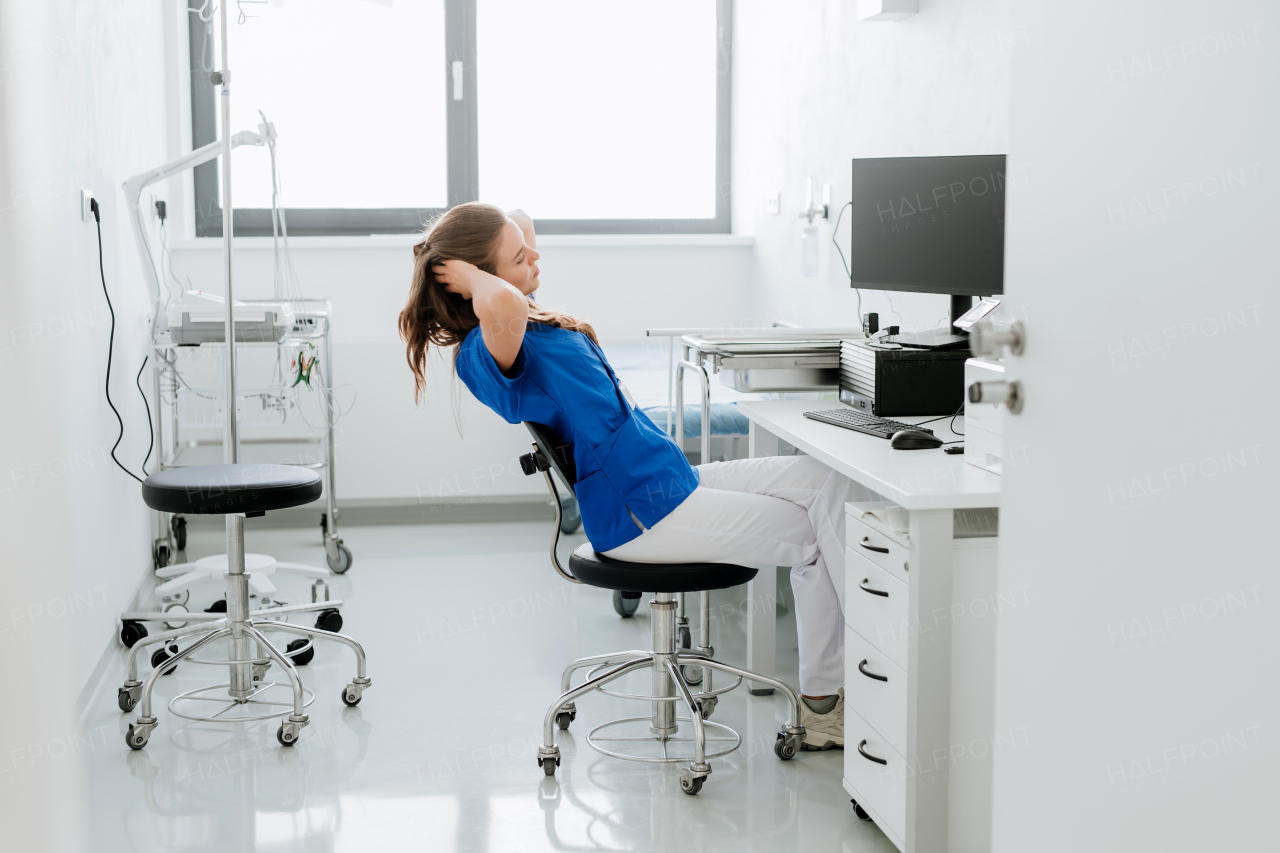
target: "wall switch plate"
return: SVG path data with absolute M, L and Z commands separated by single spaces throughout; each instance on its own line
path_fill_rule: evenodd
M 899 20 L 914 15 L 918 12 L 918 0 L 858 0 L 858 20 L 885 21 Z
M 775 192 L 766 197 L 767 213 L 776 215 L 780 213 L 780 192 Z
M 91 202 L 93 198 L 92 192 L 88 190 L 81 190 L 81 215 L 82 221 L 90 221 L 92 218 Z

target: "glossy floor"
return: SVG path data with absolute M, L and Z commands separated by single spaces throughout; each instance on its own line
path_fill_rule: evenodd
M 842 752 L 802 753 L 793 761 L 779 762 L 771 748 L 785 711 L 779 698 L 750 696 L 742 688 L 723 697 L 713 717 L 743 734 L 742 749 L 712 762 L 713 773 L 697 797 L 680 792 L 678 766 L 630 763 L 599 755 L 584 742 L 587 731 L 608 719 L 647 714 L 648 705 L 593 693 L 580 702 L 572 730 L 558 734 L 564 760 L 555 778 L 545 778 L 534 761 L 542 720 L 566 662 L 578 656 L 650 646 L 647 600 L 631 620 L 615 615 L 608 592 L 561 582 L 548 566 L 546 524 L 475 524 L 348 528 L 343 532 L 355 555 L 355 567 L 332 586 L 344 601 L 345 631 L 365 645 L 373 684 L 357 708 L 344 707 L 338 693 L 355 673 L 352 653 L 339 645 L 322 645 L 301 673 L 316 696 L 301 742 L 291 749 L 276 745 L 276 721 L 223 725 L 186 722 L 170 714 L 163 704 L 178 693 L 226 679 L 220 668 L 184 664 L 157 687 L 159 726 L 143 751 L 128 750 L 123 735 L 132 717 L 115 708 L 115 689 L 124 679 L 124 654 L 93 700 L 88 726 L 102 743 L 83 755 L 92 792 L 90 822 L 95 851 L 519 851 L 572 850 L 893 851 L 893 846 L 873 825 L 857 820 L 841 784 Z M 714 596 L 713 640 L 720 658 L 744 663 L 745 587 Z M 247 550 L 323 566 L 323 551 L 311 529 L 250 531 Z M 795 683 L 794 617 L 788 607 L 780 622 L 780 676 Z M 220 531 L 192 530 L 188 559 L 221 550 Z M 276 574 L 283 598 L 310 600 L 305 581 Z M 208 582 L 192 591 L 192 607 L 205 607 L 222 593 Z M 644 693 L 644 673 L 631 686 Z

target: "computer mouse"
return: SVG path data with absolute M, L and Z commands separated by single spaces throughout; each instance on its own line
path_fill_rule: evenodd
M 931 433 L 923 430 L 910 429 L 895 432 L 891 439 L 891 447 L 895 449 L 928 449 L 940 447 L 943 443 L 942 439 Z

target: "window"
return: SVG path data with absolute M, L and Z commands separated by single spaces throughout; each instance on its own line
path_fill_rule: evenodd
M 542 233 L 728 233 L 730 0 L 650 0 L 642 5 L 614 0 L 399 0 L 395 3 L 309 0 L 253 7 L 257 15 L 230 27 L 232 132 L 257 129 L 260 110 L 277 126 L 281 192 L 291 236 L 416 232 L 430 216 L 452 204 L 477 198 L 529 210 Z M 220 112 L 209 74 L 220 65 L 217 25 L 190 14 L 193 145 L 197 148 L 220 137 Z M 270 235 L 271 163 L 265 148 L 241 147 L 234 152 L 233 199 L 237 235 Z M 197 235 L 221 235 L 220 165 L 216 160 L 195 170 Z

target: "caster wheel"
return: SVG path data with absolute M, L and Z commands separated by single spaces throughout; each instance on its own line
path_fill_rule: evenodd
M 695 665 L 683 665 L 680 669 L 682 675 L 687 684 L 693 686 L 700 685 L 703 680 L 703 668 Z
M 320 612 L 315 625 L 317 629 L 323 630 L 335 633 L 340 632 L 343 625 L 343 620 L 341 615 L 337 609 L 329 609 Z
M 216 600 L 209 608 L 206 608 L 204 612 L 209 613 L 227 613 L 227 603 L 225 599 Z
M 298 733 L 292 730 L 286 730 L 283 723 L 277 731 L 277 740 L 282 746 L 291 747 L 297 743 L 298 737 Z
M 691 649 L 691 634 L 688 627 L 681 627 L 679 630 L 679 644 L 680 648 L 687 649 Z
M 304 638 L 299 638 L 288 643 L 286 650 L 286 654 L 296 666 L 301 666 L 309 664 L 314 657 L 314 646 L 299 654 L 295 655 L 289 654 L 299 649 L 306 647 L 309 641 Z
M 175 516 L 171 521 L 171 529 L 175 543 L 177 551 L 185 551 L 187 540 L 187 522 L 185 518 L 180 516 Z
M 629 618 L 637 611 L 640 601 L 640 597 L 631 598 L 627 597 L 627 593 L 620 591 L 614 591 L 613 596 L 613 606 L 617 614 L 624 618 Z
M 172 562 L 170 550 L 168 544 L 156 544 L 153 549 L 153 560 L 155 569 L 159 570 L 168 566 Z
M 336 559 L 326 552 L 326 561 L 330 570 L 338 574 L 343 574 L 348 571 L 352 564 L 353 560 L 353 555 L 349 548 L 341 543 L 337 543 L 338 555 Z
M 150 661 L 153 669 L 160 669 L 163 665 L 177 654 L 179 650 L 176 643 L 171 643 L 167 647 L 156 649 L 151 656 Z M 162 671 L 162 676 L 170 674 L 175 671 L 178 664 L 176 662 Z
M 683 777 L 680 782 L 681 790 L 685 793 L 691 795 L 695 795 L 699 793 L 703 786 L 706 777 Z
M 558 756 L 553 757 L 547 756 L 538 756 L 538 763 L 547 777 L 553 777 L 560 760 Z
M 118 692 L 118 706 L 122 712 L 130 712 L 136 707 L 138 700 L 133 691 L 128 688 L 120 688 Z
M 139 730 L 135 730 L 135 726 L 130 724 L 126 736 L 126 742 L 129 747 L 134 750 L 141 750 L 146 746 L 149 740 L 149 734 Z
M 568 730 L 572 721 L 576 718 L 576 713 L 572 712 L 562 711 L 556 715 L 556 723 L 560 730 Z
M 717 697 L 710 697 L 710 698 L 697 701 L 701 717 L 705 720 L 711 717 L 717 705 Z
M 780 731 L 774 745 L 774 751 L 776 756 L 781 760 L 791 760 L 796 754 L 798 749 L 797 738 L 790 738 Z
M 356 694 L 349 692 L 347 688 L 344 688 L 341 695 L 342 701 L 346 706 L 353 707 L 359 705 L 362 698 L 362 694 Z
M 572 497 L 568 497 L 562 501 L 562 511 L 560 529 L 562 534 L 569 535 L 575 533 L 580 529 L 582 522 L 580 510 L 576 499 Z
M 868 813 L 855 801 L 850 800 L 854 808 L 856 816 L 861 820 L 866 821 L 871 821 L 872 819 Z
M 123 622 L 120 634 L 120 639 L 123 645 L 128 648 L 132 648 L 138 641 L 148 636 L 148 631 L 144 624 L 134 621 Z
M 182 603 L 173 603 L 164 607 L 165 614 L 174 614 L 176 615 L 189 613 L 189 610 Z M 173 629 L 181 628 L 187 626 L 187 621 L 178 619 L 164 621 L 166 628 Z

